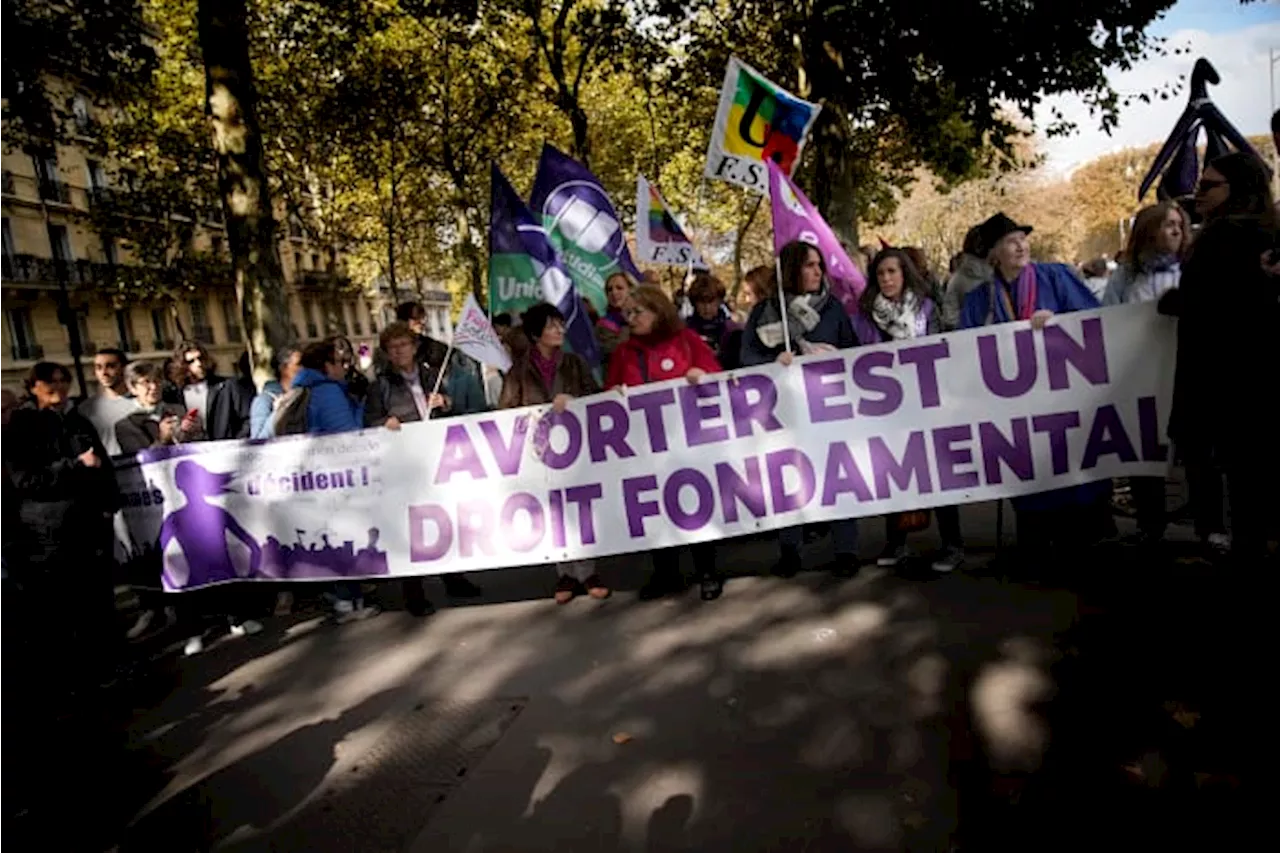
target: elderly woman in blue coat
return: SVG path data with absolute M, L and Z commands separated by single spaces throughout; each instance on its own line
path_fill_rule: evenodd
M 994 271 L 993 281 L 970 292 L 964 298 L 961 315 L 963 329 L 1028 319 L 1034 329 L 1041 330 L 1054 314 L 1100 307 L 1098 300 L 1070 267 L 1062 264 L 1032 262 L 1028 238 L 1033 227 L 1018 224 L 1003 213 L 998 213 L 980 225 L 981 245 Z M 1019 547 L 1027 554 L 1041 556 L 1054 545 L 1064 549 L 1095 542 L 1110 533 L 1110 481 L 1102 481 L 1020 497 L 1012 501 L 1016 514 Z

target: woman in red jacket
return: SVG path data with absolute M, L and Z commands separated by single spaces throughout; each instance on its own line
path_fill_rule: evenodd
M 610 389 L 621 386 L 632 387 L 654 382 L 682 378 L 695 385 L 707 374 L 721 371 L 720 365 L 709 347 L 698 335 L 684 326 L 673 303 L 659 288 L 646 285 L 633 289 L 625 313 L 631 335 L 619 344 L 609 361 L 606 386 Z M 654 570 L 652 577 L 640 591 L 640 598 L 647 600 L 683 590 L 684 586 L 679 567 L 681 547 L 652 551 Z M 713 540 L 688 546 L 699 581 L 701 597 L 705 602 L 719 598 L 723 590 L 723 579 L 716 566 L 716 548 Z

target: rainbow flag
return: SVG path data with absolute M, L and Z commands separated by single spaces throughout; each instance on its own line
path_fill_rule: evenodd
M 637 179 L 636 226 L 637 253 L 640 259 L 648 263 L 707 269 L 696 248 L 688 238 L 658 190 L 641 174 Z
M 767 194 L 770 180 L 764 163 L 774 161 L 788 177 L 793 173 L 810 130 L 820 111 L 820 106 L 800 99 L 775 84 L 736 58 L 730 58 L 709 145 L 705 175 L 709 178 L 724 180 Z

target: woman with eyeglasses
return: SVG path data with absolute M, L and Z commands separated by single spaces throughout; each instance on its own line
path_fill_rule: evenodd
M 1267 522 L 1275 516 L 1275 480 L 1280 471 L 1277 449 L 1276 372 L 1280 357 L 1275 330 L 1280 324 L 1277 279 L 1264 268 L 1277 249 L 1278 228 L 1268 169 L 1256 156 L 1238 151 L 1213 160 L 1205 170 L 1195 193 L 1195 210 L 1205 221 L 1182 266 L 1180 285 L 1160 298 L 1160 311 L 1179 317 L 1177 358 L 1169 433 L 1186 463 L 1192 500 L 1212 507 L 1221 505 L 1218 465 L 1225 472 L 1230 500 L 1232 558 L 1245 564 L 1260 561 L 1266 552 Z
M 721 366 L 706 343 L 680 320 L 676 307 L 663 291 L 652 285 L 642 285 L 632 291 L 625 313 L 630 331 L 629 337 L 620 343 L 609 362 L 606 385 L 608 389 L 638 386 L 653 382 L 682 378 L 695 385 L 707 374 L 720 372 Z M 651 599 L 683 590 L 684 586 L 679 566 L 681 547 L 651 551 L 654 570 L 651 578 L 640 592 L 641 599 Z M 723 590 L 723 581 L 716 564 L 716 547 L 714 542 L 700 542 L 688 546 L 699 582 L 701 597 L 705 602 L 719 598 Z
M 785 318 L 776 290 L 753 308 L 743 333 L 741 359 L 743 367 L 775 362 L 790 365 L 794 356 L 834 351 L 857 346 L 858 340 L 843 306 L 831 293 L 820 251 L 813 246 L 798 240 L 783 247 L 779 257 L 785 306 Z M 857 519 L 834 520 L 830 526 L 835 546 L 837 572 L 850 577 L 859 570 Z M 802 568 L 801 549 L 804 539 L 804 527 L 799 525 L 779 531 L 780 559 L 773 573 L 783 577 L 793 577 Z

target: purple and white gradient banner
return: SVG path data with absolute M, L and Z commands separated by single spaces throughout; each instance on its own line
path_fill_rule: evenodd
M 1171 396 L 1175 324 L 1145 304 L 1056 316 L 1042 332 L 1017 323 L 802 358 L 787 368 L 776 365 L 707 376 L 700 384 L 668 382 L 576 399 L 561 416 L 544 406 L 324 437 L 196 444 L 141 455 L 138 464 L 120 466 L 132 541 L 122 548 L 140 570 L 156 572 L 162 554 L 164 587 L 175 591 L 230 580 L 305 580 L 420 575 L 562 561 L 653 549 L 818 521 L 1017 496 L 1117 476 L 1162 475 L 1168 467 L 1165 433 Z

